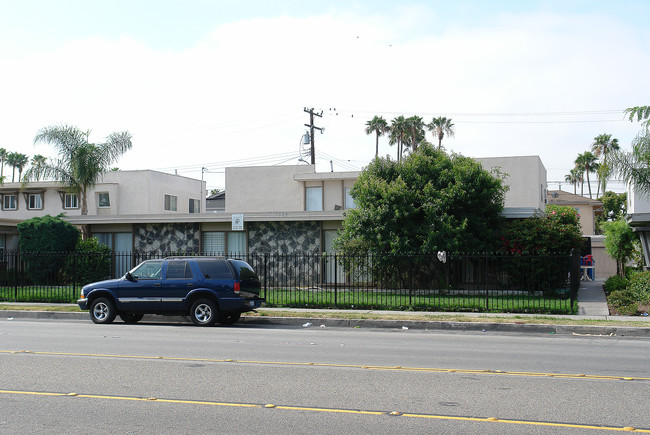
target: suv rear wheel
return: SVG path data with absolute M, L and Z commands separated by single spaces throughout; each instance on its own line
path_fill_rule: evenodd
M 220 324 L 227 325 L 231 325 L 235 323 L 240 319 L 241 315 L 241 313 L 237 312 L 232 312 L 228 313 L 221 313 L 219 316 L 218 321 Z
M 198 326 L 213 326 L 217 320 L 218 312 L 216 305 L 213 301 L 206 299 L 198 299 L 192 306 L 190 310 L 190 317 L 193 323 Z
M 121 318 L 124 323 L 128 323 L 131 324 L 136 323 L 142 319 L 143 318 L 143 314 L 126 313 L 120 313 L 119 316 Z
M 94 323 L 101 324 L 108 324 L 112 323 L 116 316 L 116 309 L 114 304 L 109 298 L 101 297 L 94 300 L 91 304 L 89 308 L 91 319 Z

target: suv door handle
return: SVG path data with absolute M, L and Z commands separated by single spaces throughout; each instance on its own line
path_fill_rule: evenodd
M 156 283 L 155 285 L 154 283 L 154 287 L 161 287 L 161 284 L 160 283 Z
M 192 287 L 195 285 L 192 283 L 187 283 L 187 287 Z

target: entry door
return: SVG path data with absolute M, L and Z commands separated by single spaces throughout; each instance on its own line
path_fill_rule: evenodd
M 115 273 L 116 277 L 123 277 L 132 267 L 131 261 L 132 247 L 132 233 L 115 233 Z
M 343 267 L 339 264 L 335 266 L 334 261 L 334 250 L 331 245 L 337 236 L 337 230 L 326 230 L 323 232 L 324 238 L 324 243 L 325 251 L 328 255 L 328 260 L 325 266 L 325 275 L 327 283 L 335 283 L 335 275 L 338 283 L 345 283 L 345 275 Z

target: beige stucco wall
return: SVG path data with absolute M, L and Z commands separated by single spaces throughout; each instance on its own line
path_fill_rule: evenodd
M 289 165 L 285 166 L 259 167 L 240 167 L 226 168 L 225 175 L 225 183 L 227 191 L 226 213 L 267 212 L 280 212 L 303 211 L 304 207 L 305 196 L 303 184 L 294 180 L 295 174 L 305 172 L 314 172 L 314 167 L 310 165 Z
M 475 158 L 486 170 L 498 169 L 506 174 L 505 183 L 509 188 L 505 198 L 505 207 L 529 207 L 544 210 L 545 206 L 547 183 L 547 175 L 546 170 L 539 156 L 513 156 L 509 157 L 499 157 Z
M 605 279 L 616 274 L 616 261 L 606 253 L 604 245 L 604 236 L 590 236 L 591 238 L 592 253 L 595 263 L 595 274 L 596 278 L 601 278 Z

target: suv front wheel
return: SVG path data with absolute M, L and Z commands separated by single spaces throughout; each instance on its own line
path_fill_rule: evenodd
M 213 301 L 206 299 L 200 299 L 193 304 L 190 310 L 190 317 L 193 323 L 198 326 L 213 326 L 217 320 L 218 312 L 216 305 Z
M 108 324 L 112 323 L 115 318 L 117 313 L 114 303 L 110 299 L 103 297 L 93 300 L 89 308 L 91 319 L 94 323 L 101 324 Z

